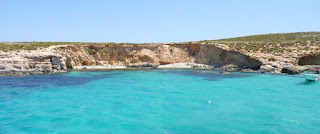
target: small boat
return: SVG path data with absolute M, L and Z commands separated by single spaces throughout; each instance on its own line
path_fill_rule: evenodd
M 315 81 L 320 80 L 320 75 L 314 74 L 304 74 L 305 79 L 308 81 Z
M 319 76 L 320 72 L 320 69 L 316 69 L 312 68 L 308 70 L 307 74 L 304 74 L 305 79 L 308 81 L 316 81 L 320 80 L 320 74 Z

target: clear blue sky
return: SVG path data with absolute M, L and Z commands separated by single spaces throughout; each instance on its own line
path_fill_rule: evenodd
M 169 42 L 192 41 L 223 38 L 256 34 L 287 32 L 312 31 L 320 31 L 320 0 L 49 0 L 0 0 L 0 41 L 75 41 L 98 42 Z

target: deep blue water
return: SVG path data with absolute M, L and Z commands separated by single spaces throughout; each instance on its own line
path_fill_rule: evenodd
M 300 134 L 304 133 L 315 134 L 320 132 L 320 83 L 307 83 L 302 76 L 243 73 L 220 74 L 214 71 L 206 70 L 173 69 L 171 70 L 118 70 L 112 71 L 70 72 L 62 74 L 22 76 L 12 76 L 0 77 L 0 133 L 18 134 L 31 133 L 75 133 L 79 134 L 100 133 L 153 133 L 158 134 L 215 133 L 270 133 L 274 134 L 281 133 Z

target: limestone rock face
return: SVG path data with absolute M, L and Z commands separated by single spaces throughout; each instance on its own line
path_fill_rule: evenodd
M 105 45 L 107 46 L 99 45 L 91 45 L 71 46 L 67 47 L 63 53 L 67 54 L 67 63 L 66 63 L 68 67 L 79 66 L 111 65 L 126 66 L 139 66 L 148 64 L 152 63 L 156 65 L 163 65 L 177 63 L 196 63 L 212 65 L 219 66 L 223 66 L 233 64 L 242 68 L 254 68 L 258 69 L 262 65 L 261 61 L 249 57 L 249 56 L 233 51 L 228 51 L 218 48 L 213 45 L 189 44 L 180 44 L 168 45 L 161 44 L 163 45 Z
M 262 62 L 256 59 L 250 57 L 239 52 L 234 51 L 230 51 L 219 48 L 213 45 L 202 45 L 200 50 L 197 55 L 196 58 L 195 62 L 199 63 L 208 64 L 214 64 L 220 66 L 230 65 L 230 64 L 238 66 L 242 68 L 248 68 L 259 69 L 259 68 L 262 64 Z
M 84 68 L 102 68 L 104 67 L 115 68 L 119 67 L 124 68 L 156 68 L 185 67 L 185 66 L 192 67 L 202 67 L 218 69 L 218 70 L 255 72 L 276 73 L 284 73 L 295 74 L 300 73 L 308 67 L 297 66 L 299 65 L 320 65 L 320 61 L 319 54 L 299 55 L 295 54 L 289 55 L 284 54 L 280 55 L 269 54 L 256 52 L 256 53 L 243 52 L 240 50 L 234 50 L 229 48 L 224 45 L 214 44 L 184 43 L 178 44 L 157 44 L 135 45 L 88 45 L 84 44 L 80 45 L 75 45 L 53 46 L 46 48 L 35 50 L 26 50 L 6 52 L 0 51 L 0 75 L 10 75 L 33 74 L 64 72 L 69 68 L 79 69 Z
M 299 66 L 287 66 L 289 67 L 284 67 L 281 72 L 283 73 L 292 74 L 298 74 L 303 73 L 306 69 L 307 71 L 307 67 Z
M 109 65 L 130 66 L 135 65 L 139 65 L 151 63 L 155 63 L 157 65 L 161 65 L 182 62 L 193 62 L 195 58 L 191 55 L 193 50 L 194 51 L 192 47 L 200 47 L 195 45 L 179 45 L 175 46 L 171 45 L 109 45 L 105 46 L 99 45 L 83 45 L 79 46 L 71 46 L 67 47 L 63 53 L 67 53 L 67 65 L 71 67 L 74 66 L 82 66 Z
M 271 65 L 262 65 L 259 70 L 259 72 L 268 73 L 278 73 L 279 72 L 278 68 Z
M 67 60 L 61 54 L 55 53 L 48 48 L 49 49 L 40 50 L 24 50 L 20 51 L 2 52 L 0 50 L 0 75 L 18 75 L 37 74 L 50 73 L 61 72 L 65 72 L 67 68 L 65 60 Z

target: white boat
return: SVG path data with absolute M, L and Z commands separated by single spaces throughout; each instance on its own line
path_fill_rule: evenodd
M 304 74 L 305 79 L 308 81 L 316 81 L 320 80 L 320 69 L 312 68 L 308 69 L 308 70 L 306 74 Z
M 320 80 L 320 75 L 316 74 L 304 74 L 305 79 L 308 81 L 315 81 Z

